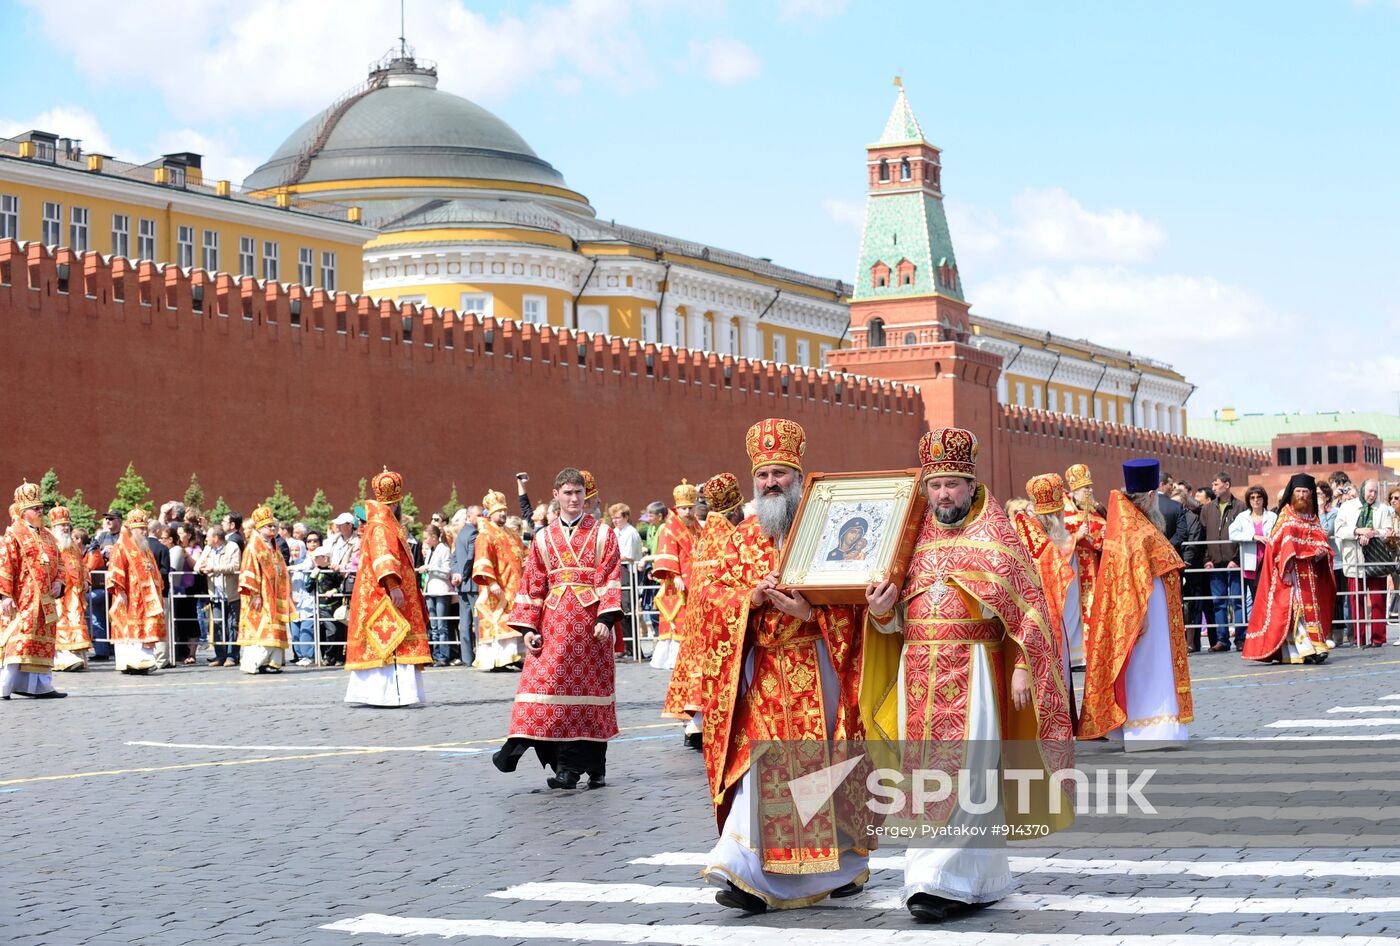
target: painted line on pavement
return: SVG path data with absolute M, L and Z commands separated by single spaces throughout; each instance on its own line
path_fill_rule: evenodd
M 456 754 L 482 753 L 485 749 L 455 748 L 466 744 L 454 743 L 433 745 L 395 746 L 344 745 L 336 746 L 294 745 L 228 745 L 185 743 L 173 743 L 146 741 L 131 741 L 124 744 L 130 746 L 183 749 L 258 751 L 365 751 L 388 752 L 434 752 Z
M 382 751 L 376 749 L 349 751 L 313 753 L 304 755 L 261 757 L 257 758 L 176 764 L 160 766 L 139 767 L 26 777 L 0 780 L 0 786 L 26 784 L 98 777 L 107 777 L 137 774 L 143 774 L 203 768 L 237 766 L 264 763 L 307 760 L 336 757 L 373 754 Z
M 1353 719 L 1314 719 L 1280 720 L 1267 724 L 1265 728 L 1275 729 L 1288 728 L 1339 728 L 1400 725 L 1400 717 L 1361 717 Z
M 1400 712 L 1400 703 L 1393 703 L 1388 705 L 1366 706 L 1336 706 L 1326 711 L 1329 713 L 1368 713 L 1391 712 Z
M 1177 896 L 1145 897 L 1092 894 L 1012 894 L 988 906 L 992 910 L 1026 912 L 1044 911 L 1136 915 L 1265 914 L 1298 914 L 1315 915 L 1400 913 L 1400 897 L 1285 897 Z M 714 902 L 716 888 L 655 885 L 632 883 L 539 882 L 516 885 L 487 895 L 493 899 L 574 903 L 624 903 L 640 905 L 697 905 Z M 892 885 L 884 888 L 869 888 L 854 897 L 821 902 L 822 907 L 846 910 L 899 910 L 903 904 L 900 887 Z
M 1217 861 L 1102 859 L 1014 856 L 1008 858 L 1012 872 L 1089 875 L 1175 876 L 1213 878 L 1264 876 L 1314 878 L 1339 877 L 1400 878 L 1400 859 L 1392 861 L 1263 860 L 1259 861 Z M 650 866 L 703 867 L 711 862 L 710 854 L 699 852 L 668 852 L 630 860 L 628 864 Z M 870 858 L 871 870 L 903 870 L 904 855 L 875 855 Z M 1249 852 L 1237 849 L 1234 856 L 1245 857 Z
M 1305 935 L 1173 934 L 1164 939 L 1161 934 L 1086 934 L 960 931 L 945 928 L 876 930 L 865 928 L 843 929 L 785 928 L 768 926 L 759 921 L 735 923 L 733 911 L 723 911 L 724 925 L 689 924 L 665 925 L 426 918 L 366 914 L 319 927 L 331 931 L 392 936 L 471 937 L 514 940 L 548 939 L 631 944 L 638 946 L 665 944 L 672 946 L 1024 946 L 1029 939 L 1041 946 L 1184 946 L 1374 946 L 1378 938 L 1366 935 Z

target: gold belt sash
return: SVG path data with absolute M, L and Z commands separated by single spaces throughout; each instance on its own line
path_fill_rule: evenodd
M 566 591 L 571 591 L 585 608 L 599 601 L 595 588 L 592 583 L 593 569 L 571 568 L 560 568 L 548 572 L 549 589 L 545 606 L 549 611 L 557 608 Z
M 983 619 L 957 618 L 950 619 L 930 618 L 915 618 L 908 621 L 910 629 L 917 628 L 923 629 L 926 637 L 913 638 L 906 633 L 906 643 L 911 645 L 968 644 L 973 643 L 1000 644 L 1004 634 L 1000 621 Z

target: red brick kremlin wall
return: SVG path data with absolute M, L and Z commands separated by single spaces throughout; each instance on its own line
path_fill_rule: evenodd
M 696 482 L 722 470 L 747 475 L 743 435 L 752 422 L 772 414 L 797 420 L 809 431 L 808 469 L 841 470 L 912 466 L 924 418 L 919 392 L 907 385 L 691 352 L 494 320 L 293 287 L 111 258 L 0 240 L 0 347 L 6 405 L 0 425 L 0 485 L 5 491 L 54 467 L 66 494 L 80 487 L 91 506 L 107 504 L 126 464 L 133 460 L 157 502 L 182 497 L 192 472 L 197 473 L 211 506 L 219 494 L 245 514 L 280 481 L 292 499 L 305 506 L 318 487 L 341 509 L 355 496 L 358 481 L 387 465 L 401 473 L 424 512 L 443 504 L 454 481 L 463 504 L 478 501 L 488 487 L 511 493 L 516 470 L 529 470 L 532 499 L 546 499 L 558 468 L 579 464 L 598 475 L 603 499 L 639 505 L 669 496 L 682 476 Z

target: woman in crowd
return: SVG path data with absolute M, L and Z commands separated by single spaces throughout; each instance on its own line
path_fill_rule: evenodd
M 291 546 L 292 560 L 289 570 L 292 586 L 292 602 L 296 613 L 288 629 L 293 652 L 293 663 L 298 666 L 309 666 L 313 664 L 314 646 L 315 597 L 307 587 L 307 577 L 313 565 L 313 552 L 321 546 L 321 534 L 310 530 L 303 542 Z
M 1258 589 L 1260 557 L 1278 519 L 1278 514 L 1268 508 L 1268 495 L 1262 487 L 1256 485 L 1248 488 L 1245 494 L 1246 509 L 1240 513 L 1230 525 L 1229 538 L 1239 544 L 1241 568 L 1245 582 L 1245 616 L 1246 622 L 1251 612 Z
M 434 666 L 443 667 L 450 665 L 452 654 L 446 619 L 453 590 L 450 583 L 451 573 L 451 556 L 440 525 L 432 524 L 425 528 L 423 542 L 424 564 L 417 569 L 423 578 L 423 592 L 430 620 L 429 637 L 432 642 L 432 656 Z
M 195 555 L 190 554 L 189 547 L 180 543 L 179 534 L 175 526 L 167 525 L 159 529 L 158 539 L 168 549 L 170 561 L 170 591 L 172 598 L 172 621 L 176 650 L 174 658 L 185 665 L 194 665 L 199 637 L 199 629 L 197 612 L 198 600 L 193 595 Z

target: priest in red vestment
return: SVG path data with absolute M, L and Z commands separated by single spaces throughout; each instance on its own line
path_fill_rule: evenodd
M 943 922 L 1005 897 L 1014 885 L 1005 841 L 1012 830 L 1033 831 L 1035 838 L 1073 823 L 1071 799 L 1051 795 L 1050 777 L 1073 767 L 1073 738 L 1069 699 L 1055 634 L 1035 570 L 1004 511 L 977 478 L 978 440 L 969 429 L 941 428 L 926 433 L 920 443 L 921 485 L 929 501 L 902 587 L 886 581 L 866 589 L 869 617 L 860 699 L 868 734 L 902 750 L 901 771 L 937 770 L 962 787 L 964 805 L 949 801 L 931 811 L 895 813 L 921 830 L 940 828 L 946 836 L 934 846 L 912 845 L 905 851 L 902 902 L 918 922 Z M 1043 776 L 1032 791 L 1018 792 L 1009 779 L 993 785 L 987 775 L 1009 770 L 1038 770 Z M 1041 489 L 1033 480 L 1031 494 L 1043 511 L 1060 498 L 1055 488 Z M 996 801 L 991 811 L 973 812 L 971 807 L 991 797 Z
M 859 805 L 834 805 L 830 799 L 802 826 L 784 822 L 777 813 L 784 806 L 781 766 L 763 766 L 757 773 L 751 765 L 751 742 L 780 741 L 790 747 L 801 742 L 827 754 L 836 742 L 863 738 L 857 695 L 862 646 L 860 608 L 811 604 L 801 593 L 777 590 L 779 551 L 801 501 L 805 431 L 793 421 L 771 417 L 752 426 L 745 437 L 753 475 L 756 512 L 737 527 L 723 546 L 706 604 L 706 658 L 702 676 L 703 744 L 710 789 L 720 835 L 702 875 L 719 889 L 716 902 L 750 914 L 811 905 L 829 896 L 844 897 L 858 893 L 868 877 L 869 840 L 863 827 L 838 820 L 838 809 L 855 813 Z M 863 779 L 849 777 L 841 790 L 864 791 Z M 750 829 L 754 809 L 761 814 L 759 837 Z
M 1065 526 L 1073 542 L 1075 567 L 1080 613 L 1078 622 L 1067 622 L 1068 657 L 1072 668 L 1082 668 L 1084 664 L 1083 628 L 1087 626 L 1093 604 L 1100 561 L 1103 549 L 1106 521 L 1102 507 L 1094 497 L 1092 474 L 1087 465 L 1080 463 L 1068 467 L 1064 476 L 1067 492 L 1064 503 Z
M 708 592 L 718 565 L 720 552 L 737 525 L 742 522 L 744 501 L 737 479 L 732 473 L 721 473 L 707 480 L 701 490 L 709 511 L 696 544 L 690 567 L 684 630 L 662 711 L 663 718 L 685 720 L 685 745 L 697 750 L 702 748 L 703 715 L 701 711 L 700 690 L 703 663 L 709 653 L 704 631 Z
M 247 539 L 241 559 L 238 585 L 240 596 L 239 626 L 237 643 L 240 647 L 240 669 L 246 673 L 280 673 L 289 644 L 288 626 L 296 614 L 291 595 L 291 578 L 286 563 L 272 542 L 277 533 L 276 517 L 268 506 L 254 508 L 252 519 L 253 530 Z
M 70 511 L 65 506 L 54 506 L 49 513 L 51 531 L 62 558 L 64 593 L 59 605 L 54 670 L 59 671 L 81 671 L 87 669 L 87 655 L 93 648 L 87 624 L 86 597 L 91 585 L 83 547 L 73 545 L 73 529 Z
M 1082 635 L 1076 548 L 1065 524 L 1066 489 L 1059 474 L 1049 473 L 1031 477 L 1026 486 L 1031 505 L 1030 509 L 1011 516 L 1018 536 L 1036 567 L 1048 607 L 1047 616 L 1053 626 L 1058 656 L 1067 685 L 1072 680 L 1070 655 L 1072 638 L 1079 641 L 1082 661 Z M 1075 715 L 1073 686 L 1066 686 L 1072 719 Z
M 67 694 L 54 690 L 52 682 L 59 600 L 63 594 L 61 555 L 51 534 L 42 526 L 41 487 L 26 481 L 14 491 L 10 526 L 0 537 L 0 660 L 0 697 L 8 701 L 13 693 L 40 699 L 61 698 Z
M 110 602 L 110 634 L 113 644 L 115 669 L 126 674 L 149 674 L 161 666 L 157 646 L 166 641 L 167 631 L 164 594 L 164 582 L 148 543 L 149 513 L 138 507 L 130 510 L 126 515 L 119 540 L 111 546 L 106 583 Z
M 507 740 L 492 760 L 501 772 L 514 771 L 522 755 L 532 747 L 542 764 L 555 772 L 545 780 L 550 788 L 575 789 L 584 773 L 588 775 L 588 788 L 601 788 L 605 784 L 607 742 L 618 734 L 615 692 L 614 625 L 623 618 L 618 541 L 610 527 L 584 512 L 585 480 L 578 468 L 565 468 L 555 478 L 554 498 L 560 505 L 560 517 L 536 533 L 525 562 L 525 574 L 507 623 L 524 635 L 526 658 L 514 701 Z
M 1331 547 L 1318 516 L 1315 479 L 1307 474 L 1293 475 L 1284 494 L 1288 503 L 1283 509 L 1260 557 L 1259 590 L 1251 616 L 1242 657 L 1248 660 L 1289 663 L 1322 663 L 1332 647 L 1331 626 L 1336 592 Z
M 692 586 L 691 573 L 695 550 L 700 534 L 699 524 L 694 514 L 699 492 L 698 488 L 684 480 L 673 491 L 674 508 L 664 521 L 652 561 L 652 577 L 661 585 L 654 598 L 660 619 L 658 639 L 650 662 L 654 668 L 668 670 L 674 669 L 686 625 L 687 597 Z
M 1185 639 L 1180 576 L 1184 564 L 1164 534 L 1164 522 L 1157 501 L 1160 465 L 1155 459 L 1129 460 L 1123 464 L 1125 489 L 1111 494 L 1095 604 L 1085 635 L 1086 667 L 1079 731 L 1080 739 L 1121 738 L 1127 750 L 1161 747 L 1187 741 L 1193 706 Z
M 426 702 L 421 673 L 422 665 L 432 663 L 427 630 L 428 616 L 399 514 L 404 493 L 402 476 L 385 468 L 371 483 L 375 499 L 366 502 L 366 522 L 361 532 L 360 563 L 352 594 L 347 631 L 346 668 L 352 674 L 344 702 L 384 707 L 402 707 Z

